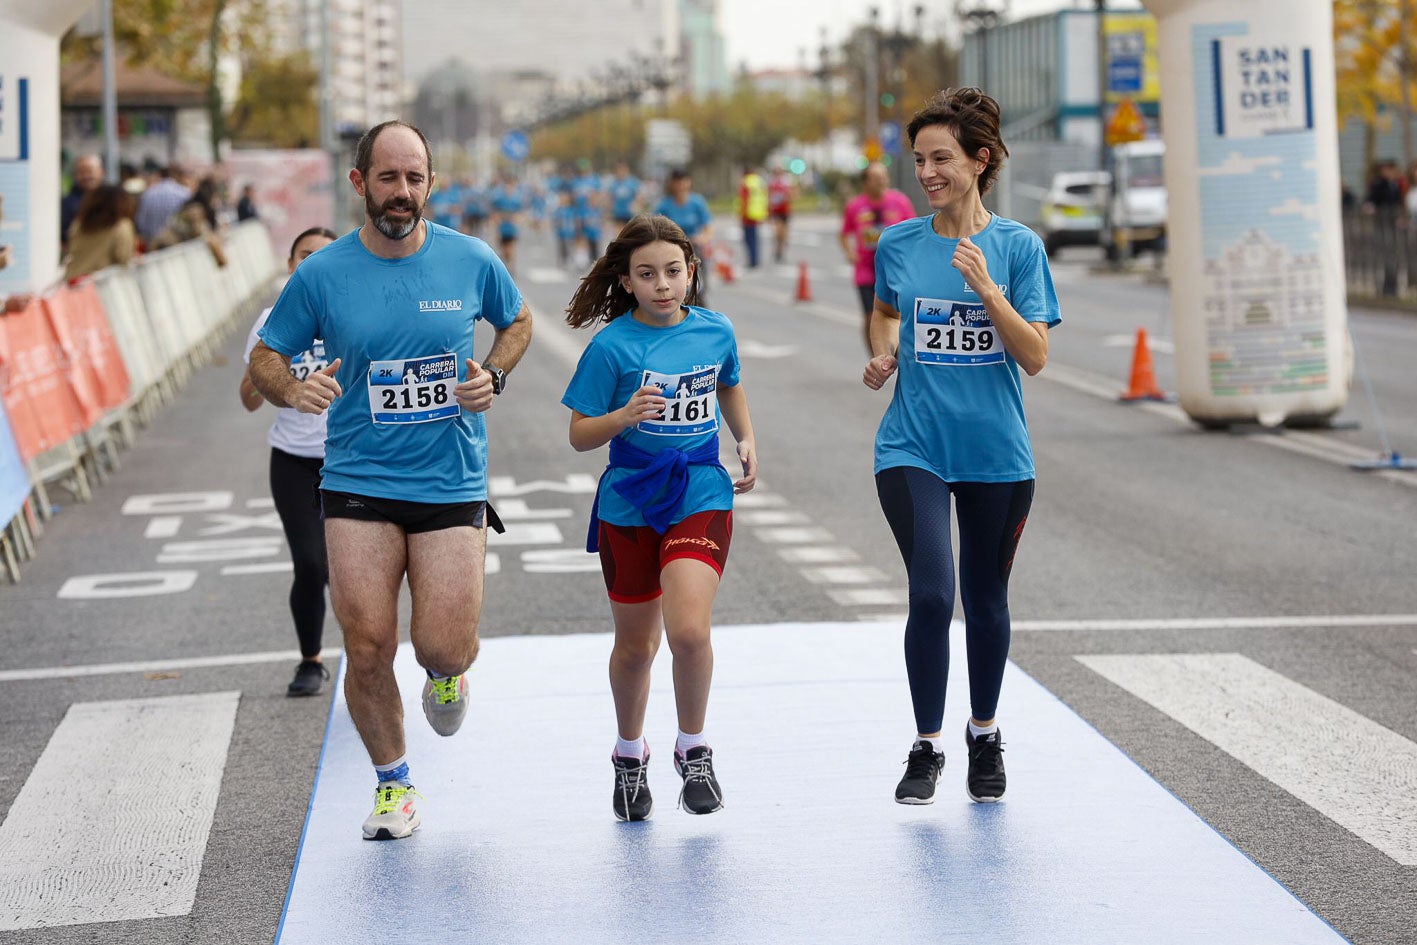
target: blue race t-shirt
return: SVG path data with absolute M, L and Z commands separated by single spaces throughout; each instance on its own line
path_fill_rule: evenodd
M 676 203 L 671 196 L 665 195 L 655 208 L 654 213 L 666 216 L 678 225 L 692 241 L 704 227 L 711 223 L 711 214 L 705 199 L 697 193 L 690 193 L 683 204 Z
M 657 327 L 638 322 L 630 313 L 615 318 L 590 339 L 562 400 L 563 405 L 594 418 L 624 407 L 636 391 L 647 384 L 661 385 L 669 402 L 661 419 L 643 422 L 618 434 L 636 447 L 652 452 L 671 447 L 687 453 L 714 438 L 720 425 L 716 391 L 739 384 L 739 363 L 733 326 L 725 315 L 690 305 L 687 316 L 676 325 Z M 688 466 L 689 485 L 680 508 L 671 519 L 673 524 L 704 510 L 732 510 L 734 487 L 723 466 Z M 601 483 L 599 513 L 601 520 L 615 525 L 646 525 L 642 512 L 612 488 L 613 482 L 635 474 L 633 469 L 611 469 Z
M 612 202 L 612 213 L 618 219 L 629 219 L 633 213 L 633 206 L 639 190 L 639 181 L 635 178 L 628 175 L 622 178 L 617 177 L 612 179 L 609 185 L 609 191 Z
M 479 317 L 499 329 L 511 326 L 522 306 L 522 296 L 501 261 L 484 242 L 427 221 L 425 244 L 412 256 L 396 259 L 377 257 L 363 246 L 355 229 L 310 257 L 292 274 L 259 336 L 269 348 L 288 356 L 304 351 L 316 337 L 324 339 L 327 357 L 343 359 L 336 377 L 343 391 L 329 408 L 323 489 L 431 504 L 486 500 L 487 433 L 483 414 L 461 410 L 451 393 L 466 376 L 466 359 L 474 357 L 474 326 Z
M 876 295 L 901 313 L 897 383 L 876 438 L 874 472 L 907 465 L 930 470 L 948 482 L 1007 482 L 1034 479 L 1034 463 L 1025 420 L 1019 367 L 1002 343 L 982 302 L 951 263 L 959 241 L 937 235 L 930 215 L 901 222 L 882 231 L 876 255 Z M 1042 240 L 1030 228 L 994 215 L 987 226 L 970 240 L 984 253 L 989 275 L 1016 311 L 1027 321 L 1057 325 L 1061 318 Z

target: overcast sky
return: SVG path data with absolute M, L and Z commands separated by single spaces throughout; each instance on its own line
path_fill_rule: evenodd
M 730 69 L 736 71 L 740 62 L 747 61 L 750 69 L 792 68 L 800 64 L 800 49 L 806 48 L 808 68 L 817 67 L 822 26 L 827 28 L 828 45 L 838 46 L 854 24 L 865 22 L 871 5 L 880 8 L 882 27 L 892 28 L 899 22 L 911 27 L 914 7 L 920 2 L 928 9 L 925 18 L 927 36 L 936 33 L 948 21 L 953 20 L 954 0 L 749 0 L 718 0 L 720 24 L 725 36 Z M 1010 20 L 1066 8 L 1094 9 L 1094 0 L 1009 0 L 964 0 L 966 8 L 983 7 L 1000 10 L 1007 6 Z M 1108 0 L 1109 10 L 1140 6 L 1138 0 Z

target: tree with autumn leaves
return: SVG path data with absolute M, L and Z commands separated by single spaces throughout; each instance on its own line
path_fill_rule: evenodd
M 1417 31 L 1414 27 L 1417 0 L 1334 0 L 1334 26 L 1338 120 L 1341 126 L 1349 120 L 1361 121 L 1365 129 L 1365 168 L 1370 168 L 1376 158 L 1376 136 L 1396 116 L 1402 132 L 1403 166 L 1409 166 L 1415 158 L 1412 107 L 1417 100 Z
M 207 91 L 214 161 L 219 158 L 221 144 L 228 139 L 280 147 L 312 146 L 318 140 L 317 73 L 305 52 L 281 55 L 273 51 L 267 23 L 266 0 L 113 0 L 114 33 L 119 55 L 133 65 L 150 67 L 171 77 L 202 85 Z M 102 36 L 82 36 L 74 32 L 64 38 L 61 51 L 65 63 L 102 57 Z M 221 68 L 230 62 L 240 70 L 240 87 L 234 103 L 222 99 Z

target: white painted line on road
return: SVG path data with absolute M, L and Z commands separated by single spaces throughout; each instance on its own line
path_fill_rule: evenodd
M 499 553 L 488 551 L 485 552 L 484 573 L 484 577 L 496 574 L 501 572 L 501 559 Z
M 574 510 L 567 508 L 531 509 L 527 501 L 523 499 L 511 498 L 506 498 L 497 500 L 495 507 L 498 516 L 504 523 L 513 520 L 532 520 L 566 518 L 572 516 Z
M 860 589 L 831 589 L 827 592 L 836 604 L 847 606 L 873 606 L 908 604 L 908 591 L 904 589 L 890 588 L 862 588 Z
M 1104 336 L 1102 343 L 1104 347 L 1134 347 L 1136 340 L 1135 332 L 1128 334 L 1113 334 Z M 1174 354 L 1174 344 L 1171 339 L 1162 337 L 1148 336 L 1148 347 L 1153 353 Z
M 738 509 L 757 508 L 782 507 L 788 504 L 786 498 L 778 494 L 762 491 L 761 486 L 754 491 L 734 496 L 733 503 L 736 517 Z
M 1417 865 L 1417 744 L 1338 703 L 1238 653 L 1076 656 L 1077 660 L 1190 729 L 1276 785 L 1350 831 L 1404 867 Z
M 823 546 L 807 546 L 805 547 L 793 547 L 778 549 L 777 554 L 783 560 L 792 563 L 821 564 L 832 564 L 859 561 L 859 555 L 853 550 L 845 547 Z
M 293 562 L 285 561 L 256 564 L 224 566 L 220 572 L 222 576 L 228 576 L 285 572 L 293 572 Z
M 245 507 L 249 509 L 269 509 L 274 508 L 274 503 L 273 498 L 269 497 L 257 498 L 246 500 Z
M 1012 629 L 1032 631 L 1169 630 L 1282 629 L 1411 626 L 1417 625 L 1417 614 L 1388 614 L 1384 615 L 1329 615 L 1217 618 L 1189 618 L 1090 620 L 1012 620 Z
M 787 306 L 786 310 L 792 313 L 804 312 L 831 322 L 855 327 L 859 329 L 863 321 L 861 313 L 816 302 L 794 302 L 782 292 L 746 285 L 740 282 L 733 285 L 728 291 L 736 291 L 773 304 L 780 308 Z M 854 298 L 854 293 L 850 295 L 844 289 L 843 296 Z
M 175 515 L 164 515 L 151 518 L 144 532 L 144 537 L 148 539 L 166 539 L 174 537 L 178 534 L 184 517 Z
M 888 576 L 876 568 L 868 566 L 835 566 L 833 567 L 821 567 L 803 568 L 800 573 L 814 584 L 865 584 L 889 581 Z
M 908 618 L 908 612 L 862 612 L 853 615 L 853 619 L 862 622 L 896 624 L 903 625 Z
M 734 511 L 734 525 L 767 526 L 774 526 L 808 524 L 811 520 L 808 515 L 800 511 L 784 509 L 764 509 L 762 510 Z
M 487 538 L 490 545 L 562 544 L 564 538 L 559 527 L 552 523 L 533 522 L 529 523 L 513 522 L 505 523 L 506 531 L 500 534 L 489 529 Z
M 780 528 L 759 528 L 752 533 L 762 540 L 770 543 L 791 544 L 806 544 L 816 542 L 829 542 L 833 540 L 833 536 L 827 529 L 816 527 L 782 527 Z
M 50 667 L 0 671 L 0 682 L 30 681 L 134 673 L 160 673 L 194 669 L 285 662 L 298 662 L 303 657 L 298 650 L 288 650 L 177 659 Z M 322 659 L 334 659 L 342 655 L 342 649 L 326 647 L 321 652 Z
M 203 856 L 215 811 L 241 693 L 219 692 L 158 698 L 73 704 L 56 730 L 0 826 L 0 931 L 182 916 L 192 912 Z

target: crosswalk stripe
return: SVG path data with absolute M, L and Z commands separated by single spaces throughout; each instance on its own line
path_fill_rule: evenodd
M 203 857 L 216 806 L 241 693 L 218 693 L 74 704 L 54 733 L 0 827 L 0 931 L 188 915 L 194 903 Z
M 1090 655 L 1075 659 L 1177 721 L 1404 866 L 1417 865 L 1417 744 L 1339 703 L 1235 652 L 1194 654 Z

